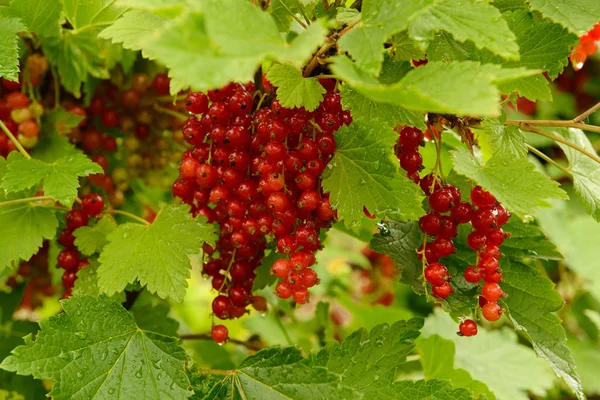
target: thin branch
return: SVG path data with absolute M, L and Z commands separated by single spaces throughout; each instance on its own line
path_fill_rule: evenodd
M 131 213 L 122 210 L 110 209 L 111 210 L 106 210 L 105 213 L 112 214 L 117 214 L 126 216 L 139 222 L 145 225 L 151 225 L 149 222 Z
M 164 114 L 172 116 L 180 120 L 181 121 L 185 121 L 187 120 L 189 116 L 179 112 L 170 109 L 165 107 L 160 106 L 156 104 L 155 103 L 154 108 L 155 110 Z
M 360 17 L 355 20 L 349 24 L 343 29 L 339 32 L 335 33 L 326 39 L 326 43 L 316 52 L 305 68 L 303 75 L 305 77 L 309 77 L 314 69 L 319 63 L 319 58 L 323 55 L 336 44 L 338 39 L 342 36 L 348 32 L 356 25 L 361 21 Z
M 301 14 L 305 20 L 307 25 L 309 25 L 311 24 L 311 20 L 308 18 L 302 5 L 299 0 L 295 0 L 296 3 L 298 8 L 299 9 Z M 285 2 L 281 2 L 282 4 Z
M 546 137 L 555 141 L 561 143 L 578 151 L 592 159 L 600 164 L 600 157 L 575 144 L 568 141 L 561 137 L 541 130 L 533 127 L 526 123 L 522 123 L 518 125 L 521 129 L 530 132 L 535 133 L 542 136 Z
M 599 110 L 600 110 L 600 102 L 599 102 L 581 114 L 575 118 L 572 121 L 578 123 L 584 120 L 593 113 Z
M 209 374 L 218 375 L 230 375 L 233 371 L 228 370 L 210 369 L 202 369 L 198 372 L 203 375 Z
M 573 173 L 568 169 L 564 167 L 559 164 L 554 160 L 536 148 L 530 145 L 527 145 L 528 150 L 544 160 L 558 168 L 570 176 L 573 176 Z
M 0 202 L 0 207 L 4 207 L 13 205 L 17 204 L 35 202 L 43 201 L 48 200 L 53 200 L 53 198 L 49 196 L 40 196 L 36 197 L 33 197 L 18 199 L 6 201 L 4 202 Z
M 294 19 L 299 24 L 305 29 L 308 27 L 306 23 L 305 23 L 297 17 L 293 11 L 289 9 L 285 3 L 286 2 L 279 2 Z
M 571 121 L 549 120 L 508 120 L 503 124 L 513 126 L 520 126 L 523 124 L 534 126 L 557 127 L 576 128 L 591 132 L 600 133 L 600 127 L 579 122 Z
M 184 334 L 179 336 L 183 340 L 213 340 L 211 334 Z M 228 342 L 244 346 L 250 350 L 257 351 L 261 350 L 263 348 L 256 344 L 249 342 L 244 341 L 230 338 Z
M 31 159 L 31 157 L 21 144 L 14 136 L 6 126 L 3 122 L 4 121 L 0 120 L 0 127 L 5 134 L 7 135 L 23 156 L 29 159 Z
M 325 75 L 320 75 L 314 76 L 314 78 L 321 79 L 338 79 L 337 76 L 330 74 L 323 74 Z

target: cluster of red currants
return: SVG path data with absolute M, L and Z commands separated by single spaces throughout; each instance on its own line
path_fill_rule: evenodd
M 61 232 L 58 239 L 58 243 L 65 247 L 57 256 L 57 266 L 65 270 L 62 277 L 62 282 L 65 290 L 63 294 L 62 298 L 70 298 L 72 289 L 77 279 L 77 272 L 89 264 L 88 259 L 82 259 L 74 244 L 75 240 L 74 231 L 89 224 L 89 217 L 95 217 L 101 214 L 104 210 L 104 199 L 98 194 L 92 193 L 82 199 L 81 210 L 77 209 L 73 209 L 65 215 L 65 223 L 66 227 Z
M 390 307 L 394 299 L 393 288 L 395 284 L 395 278 L 398 273 L 398 268 L 393 259 L 383 253 L 376 252 L 368 245 L 362 250 L 362 254 L 367 257 L 371 264 L 371 270 L 365 270 L 360 267 L 360 292 L 364 295 L 380 294 L 372 303 Z
M 319 282 L 316 273 L 310 268 L 315 262 L 314 254 L 320 247 L 319 230 L 330 226 L 336 215 L 330 204 L 328 195 L 324 195 L 320 183 L 320 175 L 335 152 L 334 132 L 343 124 L 350 124 L 350 115 L 342 110 L 339 94 L 334 93 L 335 81 L 325 81 L 324 85 L 328 91 L 320 107 L 314 113 L 301 109 L 287 109 L 274 99 L 269 106 L 263 105 L 253 112 L 255 84 L 230 84 L 224 88 L 203 93 L 189 93 L 186 102 L 187 110 L 193 114 L 183 125 L 184 139 L 194 147 L 183 154 L 179 170 L 180 176 L 173 186 L 173 194 L 189 205 L 194 215 L 200 215 L 220 224 L 220 236 L 216 248 L 204 247 L 208 258 L 202 271 L 212 279 L 212 286 L 220 294 L 214 299 L 212 307 L 215 316 L 221 319 L 239 318 L 246 313 L 246 307 L 251 303 L 258 311 L 266 311 L 264 298 L 251 295 L 255 275 L 254 271 L 261 263 L 268 246 L 289 258 L 280 258 L 273 265 L 271 273 L 284 280 L 277 285 L 276 293 L 282 298 L 293 297 L 297 303 L 306 303 L 310 297 L 307 289 Z
M 584 34 L 580 39 L 579 44 L 575 48 L 571 54 L 570 59 L 575 70 L 580 70 L 587 58 L 587 57 L 592 56 L 598 51 L 598 41 L 600 41 L 600 23 L 597 23 L 594 27 Z
M 54 289 L 52 285 L 52 277 L 49 270 L 48 256 L 49 242 L 45 241 L 43 245 L 36 254 L 27 261 L 21 262 L 16 274 L 7 279 L 6 284 L 12 288 L 16 288 L 19 284 L 24 283 L 25 287 L 21 301 L 18 309 L 22 309 L 33 310 L 41 306 L 45 297 L 49 297 L 54 295 Z
M 183 103 L 172 104 L 172 98 L 168 96 L 170 83 L 166 74 L 158 74 L 152 78 L 144 73 L 133 74 L 127 89 L 103 81 L 95 92 L 88 107 L 75 103 L 67 106 L 67 110 L 84 118 L 69 134 L 70 140 L 80 144 L 84 151 L 103 168 L 104 173 L 91 176 L 89 180 L 93 185 L 100 187 L 107 193 L 109 202 L 117 208 L 124 203 L 123 191 L 129 189 L 129 180 L 144 171 L 150 171 L 167 166 L 170 160 L 161 155 L 171 147 L 168 139 L 154 133 L 164 131 L 180 131 L 181 123 L 177 117 L 156 111 L 157 99 L 163 99 L 165 105 L 161 108 L 176 115 L 179 110 L 183 110 Z M 123 159 L 127 164 L 127 168 L 116 168 L 111 164 L 112 154 L 123 148 Z M 113 135 L 115 129 L 124 134 L 125 138 L 119 139 Z
M 477 265 L 468 267 L 465 271 L 464 277 L 467 282 L 478 284 L 480 280 L 484 282 L 480 299 L 483 317 L 490 321 L 497 321 L 502 314 L 502 309 L 496 302 L 504 294 L 498 284 L 502 278 L 502 272 L 497 259 L 502 256 L 498 248 L 508 235 L 500 227 L 508 222 L 510 214 L 490 193 L 477 186 L 470 193 L 471 203 L 462 200 L 460 189 L 450 184 L 443 184 L 435 174 L 429 174 L 419 178 L 419 172 L 423 169 L 419 146 L 424 144 L 424 133 L 415 128 L 405 127 L 400 130 L 396 150 L 402 168 L 406 171 L 409 178 L 419 185 L 428 198 L 429 212 L 419 220 L 419 228 L 426 236 L 426 242 L 417 251 L 419 257 L 427 266 L 424 270 L 424 277 L 431 286 L 431 295 L 444 300 L 453 292 L 447 267 L 439 260 L 456 252 L 453 240 L 457 235 L 459 225 L 470 223 L 475 230 L 468 235 L 468 246 L 477 252 Z M 476 324 L 474 330 L 461 328 L 461 335 L 470 336 L 476 333 Z
M 44 111 L 44 107 L 38 101 L 31 101 L 25 93 L 21 92 L 21 83 L 2 79 L 0 105 L 0 118 L 7 129 L 18 141 L 22 146 L 28 149 L 33 148 L 39 141 L 40 130 L 38 122 Z M 16 146 L 5 132 L 0 131 L 0 156 L 6 158 L 9 152 L 16 150 Z

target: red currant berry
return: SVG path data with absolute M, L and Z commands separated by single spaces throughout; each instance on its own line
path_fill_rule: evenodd
M 492 206 L 496 203 L 496 199 L 490 192 L 486 191 L 480 186 L 477 186 L 471 190 L 471 199 L 474 205 L 478 207 Z
M 468 235 L 467 240 L 468 245 L 473 251 L 480 252 L 484 250 L 486 246 L 487 240 L 485 233 L 478 231 L 473 231 Z
M 307 289 L 303 288 L 300 289 L 296 290 L 295 290 L 293 294 L 293 298 L 296 303 L 301 304 L 305 304 L 309 302 L 310 294 Z
M 273 264 L 270 271 L 272 275 L 274 275 L 279 278 L 282 279 L 286 279 L 289 274 L 291 270 L 289 260 L 285 259 L 277 259 Z
M 438 263 L 432 263 L 425 269 L 424 274 L 426 280 L 433 286 L 438 286 L 443 284 L 450 279 L 447 268 L 443 265 Z
M 459 326 L 459 335 L 467 337 L 475 336 L 478 332 L 477 325 L 474 321 L 469 319 L 462 322 Z
M 479 268 L 475 266 L 470 266 L 468 267 L 467 267 L 464 273 L 464 277 L 467 282 L 472 283 L 478 283 L 481 278 L 481 272 Z
M 446 282 L 442 284 L 437 286 L 433 286 L 432 289 L 432 295 L 438 298 L 442 299 L 446 299 L 453 291 L 453 290 L 450 284 Z
M 204 93 L 194 92 L 190 92 L 186 97 L 185 101 L 185 105 L 188 112 L 195 114 L 205 114 L 208 110 L 209 99 Z
M 434 252 L 437 256 L 441 258 L 449 256 L 457 251 L 456 250 L 452 240 L 440 237 L 437 237 L 431 244 Z
M 223 295 L 219 295 L 213 299 L 212 306 L 213 313 L 220 319 L 229 319 L 230 315 L 229 312 L 231 307 L 231 303 L 228 297 Z
M 82 211 L 89 216 L 96 216 L 104 211 L 104 201 L 102 196 L 96 193 L 92 193 L 82 198 Z
M 277 283 L 275 291 L 275 295 L 282 299 L 286 299 L 291 297 L 292 296 L 294 292 L 291 286 L 288 282 L 284 281 Z
M 72 210 L 66 214 L 65 219 L 66 225 L 69 230 L 73 231 L 83 226 L 87 226 L 89 221 L 87 214 L 80 210 Z
M 67 229 L 63 229 L 60 234 L 58 240 L 59 243 L 63 246 L 67 248 L 71 248 L 74 247 L 74 242 L 75 238 L 72 232 L 73 231 L 71 231 Z
M 432 208 L 435 212 L 443 213 L 448 211 L 455 206 L 453 193 L 445 189 L 439 189 L 432 193 L 429 199 L 429 203 Z
M 59 267 L 64 269 L 68 271 L 73 270 L 77 267 L 80 259 L 79 254 L 76 250 L 70 249 L 65 249 L 60 252 L 57 257 L 57 263 Z
M 464 224 L 470 222 L 472 216 L 473 210 L 472 206 L 466 202 L 459 202 L 451 211 L 451 217 L 460 224 Z
M 482 308 L 482 314 L 485 319 L 492 322 L 496 321 L 502 316 L 503 312 L 502 308 L 496 303 L 494 302 L 487 302 Z
M 214 341 L 219 344 L 223 344 L 227 342 L 229 339 L 229 332 L 227 328 L 223 325 L 216 325 L 212 327 L 211 331 L 211 335 Z
M 306 268 L 299 272 L 301 279 L 301 281 L 302 285 L 308 288 L 312 287 L 319 283 L 319 281 L 317 273 L 311 268 Z

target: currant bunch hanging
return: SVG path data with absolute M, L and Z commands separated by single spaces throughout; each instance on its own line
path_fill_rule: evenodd
M 571 54 L 570 59 L 573 67 L 576 71 L 581 69 L 587 58 L 594 55 L 598 50 L 598 41 L 600 41 L 600 22 L 587 32 L 580 38 L 579 43 L 575 48 Z
M 309 112 L 304 109 L 287 109 L 274 99 L 269 106 L 261 104 L 254 110 L 254 84 L 232 83 L 222 89 L 201 93 L 190 93 L 186 100 L 186 108 L 192 115 L 183 125 L 184 139 L 194 147 L 183 154 L 179 170 L 180 176 L 173 186 L 173 194 L 191 206 L 191 213 L 204 216 L 220 225 L 220 237 L 215 248 L 204 246 L 208 256 L 202 271 L 212 279 L 212 285 L 218 294 L 212 302 L 213 314 L 221 319 L 239 318 L 245 314 L 249 305 L 262 312 L 266 311 L 266 299 L 252 295 L 256 267 L 260 266 L 268 248 L 282 255 L 272 266 L 271 273 L 282 280 L 277 284 L 276 293 L 280 298 L 292 298 L 298 303 L 306 303 L 309 299 L 308 289 L 318 283 L 317 273 L 310 268 L 315 262 L 314 254 L 320 247 L 319 231 L 329 227 L 336 217 L 328 196 L 322 192 L 320 176 L 336 149 L 333 133 L 343 124 L 350 124 L 350 114 L 342 110 L 339 94 L 334 92 L 335 81 L 324 81 L 323 85 L 328 91 L 317 111 Z M 216 342 L 223 342 L 227 335 L 223 326 L 217 325 L 212 328 Z
M 477 253 L 477 264 L 466 269 L 464 275 L 465 281 L 476 284 L 483 283 L 480 301 L 483 317 L 490 321 L 497 321 L 504 311 L 496 302 L 505 295 L 499 285 L 502 278 L 502 272 L 499 266 L 498 258 L 502 256 L 499 247 L 508 235 L 500 228 L 509 221 L 510 214 L 495 198 L 492 194 L 477 186 L 470 192 L 471 203 L 462 200 L 460 189 L 450 184 L 443 184 L 437 175 L 433 173 L 420 178 L 419 173 L 423 168 L 419 147 L 424 145 L 425 134 L 416 128 L 405 127 L 399 130 L 399 137 L 396 147 L 396 152 L 402 168 L 407 172 L 407 176 L 420 186 L 427 197 L 429 209 L 426 215 L 419 219 L 419 228 L 426 236 L 425 242 L 417 251 L 419 258 L 425 263 L 424 278 L 431 286 L 431 295 L 444 300 L 452 294 L 453 289 L 450 283 L 451 278 L 448 269 L 440 260 L 457 252 L 453 240 L 458 235 L 458 225 L 471 223 L 474 230 L 468 235 L 468 246 Z M 471 320 L 461 322 L 459 335 L 472 336 L 478 331 L 475 322 Z
M 83 258 L 76 248 L 74 243 L 75 239 L 73 232 L 77 229 L 84 226 L 88 226 L 90 217 L 96 217 L 104 211 L 104 199 L 98 194 L 92 193 L 82 199 L 81 209 L 73 209 L 65 215 L 65 229 L 62 230 L 58 238 L 58 243 L 64 247 L 57 256 L 57 266 L 65 270 L 62 276 L 62 283 L 64 288 L 64 292 L 61 298 L 69 298 L 76 280 L 78 271 L 89 265 L 89 261 Z

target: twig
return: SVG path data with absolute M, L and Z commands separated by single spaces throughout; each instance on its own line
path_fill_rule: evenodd
M 3 202 L 0 202 L 0 207 L 4 207 L 13 205 L 17 204 L 35 202 L 49 200 L 53 200 L 53 198 L 49 196 L 39 196 L 37 197 L 32 197 L 19 199 L 11 200 Z
M 181 340 L 213 340 L 211 334 L 184 334 L 179 336 Z M 258 351 L 263 348 L 253 343 L 248 342 L 236 339 L 229 338 L 228 342 L 244 346 L 250 350 Z
M 572 121 L 578 123 L 586 119 L 588 116 L 597 111 L 600 110 L 600 102 L 599 102 L 581 114 L 575 118 Z
M 208 374 L 219 375 L 230 375 L 233 371 L 228 370 L 210 369 L 202 369 L 198 372 L 204 375 Z
M 280 3 L 293 18 L 305 29 L 307 28 L 307 24 L 305 23 L 296 16 L 287 6 L 284 1 L 280 2 Z
M 554 160 L 536 148 L 530 145 L 527 145 L 528 150 L 544 160 L 558 168 L 570 176 L 573 176 L 573 173 L 568 169 L 564 167 L 559 164 Z
M 549 120 L 507 120 L 503 125 L 512 126 L 520 126 L 524 124 L 532 126 L 559 127 L 576 128 L 591 132 L 600 133 L 600 127 L 579 122 L 571 121 Z
M 338 79 L 335 75 L 329 74 L 326 74 L 322 75 L 314 76 L 314 78 L 319 79 Z
M 21 144 L 14 136 L 2 121 L 0 119 L 0 127 L 2 130 L 10 139 L 24 157 L 28 159 L 31 159 L 31 157 Z
M 563 144 L 576 150 L 587 156 L 600 164 L 600 158 L 596 155 L 591 153 L 585 149 L 575 144 L 568 141 L 561 137 L 541 130 L 533 127 L 525 123 L 523 123 L 518 126 L 523 130 L 537 134 L 548 138 Z
M 326 39 L 326 43 L 316 52 L 305 68 L 303 75 L 305 77 L 309 77 L 312 72 L 319 62 L 319 58 L 323 55 L 336 44 L 338 39 L 342 36 L 348 32 L 356 25 L 361 21 L 360 17 L 355 20 L 349 24 L 342 30 L 330 36 Z
M 181 121 L 185 121 L 188 119 L 188 115 L 183 114 L 165 107 L 160 106 L 156 104 L 155 103 L 154 108 L 154 109 L 159 112 L 172 116 L 180 120 Z
M 110 209 L 105 211 L 105 213 L 112 214 L 117 214 L 126 216 L 139 222 L 145 225 L 151 225 L 149 222 L 131 213 L 121 210 L 114 209 Z

